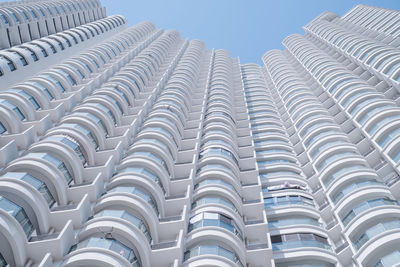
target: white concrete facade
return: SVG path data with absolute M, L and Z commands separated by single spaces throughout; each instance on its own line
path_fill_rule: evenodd
M 108 16 L 98 0 L 13 1 L 0 6 L 0 266 L 327 266 L 392 266 L 400 261 L 400 137 L 400 12 L 361 5 L 357 6 L 341 18 L 327 11 L 304 27 L 306 35 L 291 35 L 283 41 L 285 51 L 272 50 L 263 55 L 264 66 L 243 64 L 224 50 L 210 50 L 199 40 L 182 40 L 177 31 L 157 29 L 148 21 L 129 28 L 123 16 Z

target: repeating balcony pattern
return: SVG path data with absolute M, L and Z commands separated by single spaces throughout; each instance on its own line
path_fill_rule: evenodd
M 283 266 L 393 266 L 399 263 L 400 227 L 400 119 L 399 11 L 359 5 L 342 17 L 327 11 L 305 26 L 305 35 L 291 35 L 283 41 L 284 51 L 272 50 L 263 55 L 264 66 L 243 64 L 224 50 L 210 50 L 199 40 L 183 40 L 177 31 L 158 29 L 148 21 L 129 28 L 124 16 L 108 16 L 98 0 L 27 0 L 0 3 L 0 266 L 138 266 Z
M 399 121 L 395 118 L 399 110 L 394 101 L 387 99 L 372 86 L 362 79 L 353 74 L 339 63 L 329 56 L 325 54 L 309 41 L 300 36 L 295 35 L 287 38 L 284 42 L 288 50 L 313 78 L 327 95 L 334 103 L 336 108 L 341 112 L 345 121 L 348 117 L 354 127 L 358 128 L 362 135 L 368 137 L 371 144 L 380 154 L 385 160 L 379 159 L 376 165 L 376 169 L 382 169 L 381 175 L 384 176 L 390 175 L 391 170 L 397 169 L 399 159 L 397 147 L 398 147 L 398 141 L 396 137 L 392 132 L 397 132 Z M 320 64 L 317 66 L 306 63 L 308 57 L 321 57 Z M 386 169 L 382 165 L 390 165 Z
M 348 25 L 335 16 L 329 13 L 324 16 L 314 21 L 305 27 L 306 32 L 320 40 L 351 60 L 355 62 L 363 68 L 369 70 L 380 78 L 390 83 L 399 90 L 400 72 L 399 50 L 398 47 L 400 44 L 399 38 L 395 37 L 389 43 L 374 35 L 365 37 L 365 33 L 358 33 L 351 29 L 348 29 Z
M 294 49 L 286 52 L 272 51 L 266 54 L 263 59 L 266 66 L 267 75 L 271 80 L 291 121 L 290 125 L 294 126 L 294 137 L 300 141 L 298 149 L 304 159 L 304 163 L 311 172 L 310 183 L 315 189 L 315 194 L 319 202 L 322 217 L 328 225 L 327 229 L 336 245 L 336 250 L 343 265 L 350 264 L 353 254 L 360 265 L 365 264 L 365 256 L 364 251 L 368 250 L 369 255 L 382 253 L 382 248 L 372 245 L 373 241 L 366 240 L 370 227 L 378 227 L 385 216 L 392 223 L 396 224 L 399 218 L 393 218 L 394 214 L 392 207 L 397 210 L 398 204 L 394 197 L 375 171 L 362 156 L 355 145 L 353 145 L 337 123 L 310 88 L 321 86 L 329 88 L 324 81 L 317 83 L 311 72 L 306 80 L 301 78 L 297 70 L 302 67 L 297 62 L 298 58 L 291 54 Z M 379 236 L 383 239 L 390 234 L 392 228 L 387 228 L 388 232 L 382 231 Z M 345 247 L 352 243 L 352 248 Z M 365 240 L 362 246 L 360 240 Z M 291 48 L 289 40 L 287 46 Z M 373 214 L 379 210 L 379 214 Z
M 14 2 L 0 4 L 0 49 L 8 48 L 43 37 L 101 19 L 106 16 L 105 9 L 98 0 L 86 0 L 82 1 L 72 0 L 58 1 L 42 1 L 22 3 Z
M 274 260 L 276 264 L 284 266 L 300 262 L 304 264 L 318 262 L 326 266 L 332 266 L 337 260 L 332 250 L 327 232 L 319 221 L 321 215 L 314 204 L 313 196 L 309 187 L 308 182 L 298 162 L 280 113 L 262 72 L 262 68 L 256 65 L 244 65 L 242 69 L 248 109 L 256 152 L 258 168 L 260 175 L 265 208 L 267 213 L 269 232 L 271 239 Z M 308 255 L 307 259 L 299 255 L 300 251 Z

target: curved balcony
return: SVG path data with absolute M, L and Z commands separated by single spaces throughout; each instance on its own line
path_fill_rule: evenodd
M 233 186 L 230 182 L 228 182 L 222 179 L 217 179 L 205 178 L 195 184 L 194 189 L 195 190 L 199 189 L 197 188 L 210 187 L 220 187 L 228 189 L 233 192 L 235 192 L 239 197 L 240 195 L 239 193 L 241 189 L 235 182 Z
M 264 199 L 264 207 L 265 209 L 276 208 L 280 208 L 281 206 L 296 205 L 311 207 L 315 207 L 313 199 L 309 195 L 308 197 L 301 195 L 280 195 L 282 196 L 266 197 Z
M 160 176 L 156 173 L 152 171 L 152 169 L 145 166 L 145 164 L 140 165 L 138 164 L 132 164 L 128 161 L 129 162 L 122 162 L 118 171 L 111 179 L 111 183 L 118 180 L 119 182 L 115 184 L 117 184 L 123 181 L 128 183 L 133 178 L 138 178 L 139 181 L 143 179 L 147 181 L 153 181 L 162 191 L 164 196 L 169 190 L 169 184 L 165 177 Z M 155 187 L 149 186 L 153 189 Z M 162 177 L 162 179 L 159 178 Z
M 332 200 L 335 205 L 339 204 L 339 202 L 343 201 L 343 199 L 348 197 L 348 195 L 353 194 L 360 190 L 362 187 L 362 189 L 369 188 L 373 189 L 380 188 L 384 190 L 387 189 L 385 185 L 377 181 L 372 177 L 366 177 L 365 179 L 361 180 L 361 176 L 360 178 L 358 178 L 359 174 L 354 174 L 358 177 L 354 177 L 352 181 L 348 178 L 342 180 L 346 180 L 346 184 L 344 185 L 339 186 L 335 186 L 335 189 L 331 188 L 332 192 L 330 195 Z
M 52 192 L 55 189 L 50 190 L 46 183 L 29 174 L 30 173 L 14 172 L 8 172 L 6 173 L 0 177 L 0 181 L 4 180 L 7 181 L 12 181 L 17 180 L 22 181 L 28 186 L 30 186 L 37 190 L 45 200 L 47 203 L 49 208 L 51 208 L 56 202 Z M 50 184 L 50 187 L 53 187 L 53 184 Z
M 310 215 L 312 214 L 304 213 L 300 213 L 296 214 L 290 214 L 292 215 L 284 214 L 279 214 L 279 216 L 277 216 L 268 220 L 268 227 L 270 230 L 279 229 L 286 229 L 295 228 L 302 227 L 300 228 L 315 227 L 322 228 L 323 226 L 318 220 L 318 218 L 315 218 Z
M 201 207 L 212 206 L 219 207 L 230 210 L 236 213 L 241 214 L 241 204 L 239 207 L 239 203 L 234 203 L 237 201 L 233 201 L 225 196 L 204 193 L 204 195 L 194 198 L 194 199 L 192 203 L 192 211 Z
M 139 187 L 131 185 L 119 185 L 117 186 L 112 188 L 108 190 L 107 194 L 125 194 L 132 195 L 139 198 L 146 203 L 153 209 L 156 214 L 160 214 L 157 203 L 151 194 Z
M 285 266 L 284 262 L 291 262 L 295 261 L 296 263 L 306 262 L 305 266 L 309 266 L 310 263 L 322 262 L 327 264 L 330 266 L 337 263 L 336 255 L 332 251 L 331 247 L 326 238 L 317 234 L 307 233 L 296 233 L 294 234 L 288 234 L 272 236 L 271 235 L 272 247 L 274 254 L 274 259 L 279 265 L 277 266 Z
M 67 259 L 62 263 L 66 266 L 88 265 L 105 266 L 133 266 L 138 267 L 142 266 L 141 262 L 134 251 L 130 248 L 119 241 L 112 238 L 107 239 L 98 237 L 91 237 L 84 240 L 71 248 L 71 252 L 67 255 Z
M 355 236 L 355 238 L 352 238 L 353 246 L 354 246 L 356 250 L 360 250 L 363 246 L 368 246 L 372 243 L 378 239 L 387 235 L 393 234 L 397 232 L 398 234 L 400 231 L 400 222 L 399 218 L 391 219 L 384 218 L 383 220 L 382 220 L 376 224 L 367 228 L 364 233 L 363 233 L 359 236 Z
M 240 174 L 239 170 L 236 165 L 236 168 L 229 168 L 231 164 L 226 164 L 226 162 L 210 163 L 205 162 L 203 163 L 199 163 L 198 168 L 196 173 L 199 180 L 205 177 L 209 178 L 214 177 L 221 177 L 219 176 L 225 177 L 229 180 L 234 180 L 236 184 L 237 183 L 239 182 L 238 178 Z M 229 167 L 225 166 L 225 164 L 229 166 Z
M 213 264 L 210 266 L 229 266 L 233 263 L 240 267 L 244 266 L 235 252 L 231 251 L 231 249 L 226 248 L 222 246 L 216 244 L 212 244 L 204 243 L 205 244 L 198 245 L 191 247 L 184 252 L 184 256 L 183 260 L 184 262 L 184 266 L 190 265 L 190 263 L 201 260 L 202 258 L 207 259 L 208 264 Z M 207 257 L 202 257 L 202 255 L 207 255 Z M 210 255 L 214 255 L 216 257 L 210 257 Z M 200 265 L 206 265 L 206 261 L 204 263 Z M 222 261 L 222 264 L 217 262 Z
M 376 262 L 372 265 L 371 263 L 371 266 L 378 267 L 384 267 L 395 266 L 399 261 L 400 263 L 400 252 L 399 250 L 395 250 L 383 256 Z M 365 261 L 366 263 L 368 262 L 366 261 Z
M 350 224 L 350 223 L 355 221 L 363 215 L 374 211 L 375 210 L 379 207 L 389 205 L 399 206 L 397 202 L 386 197 L 383 198 L 375 198 L 364 202 L 351 209 L 351 210 L 347 212 L 343 212 L 340 216 L 343 224 L 347 229 Z
M 149 243 L 150 244 L 152 244 L 152 238 L 150 232 L 150 231 L 144 220 L 130 213 L 125 210 L 107 209 L 106 209 L 99 212 L 95 215 L 94 214 L 94 218 L 98 218 L 101 219 L 105 217 L 121 218 L 121 219 L 125 220 L 133 225 L 139 230 L 141 231 Z
M 196 230 L 197 229 L 210 227 L 212 228 L 216 227 L 218 228 L 222 228 L 232 233 L 236 236 L 243 241 L 244 239 L 242 231 L 233 219 L 221 213 L 213 212 L 208 212 L 204 212 L 198 213 L 192 216 L 189 220 L 188 233 Z

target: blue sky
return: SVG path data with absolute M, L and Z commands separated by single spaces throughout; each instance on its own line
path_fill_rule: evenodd
M 359 3 L 400 10 L 400 0 L 364 0 L 364 2 L 349 0 L 226 0 L 106 0 L 100 0 L 107 9 L 108 14 L 121 14 L 128 18 L 130 26 L 145 20 L 151 21 L 159 28 L 179 30 L 183 38 L 199 39 L 205 42 L 208 48 L 226 49 L 235 57 L 240 56 L 242 63 L 256 62 L 261 64 L 261 56 L 267 51 L 273 49 L 282 49 L 281 41 L 287 36 L 293 33 L 303 33 L 302 27 L 318 15 L 324 11 L 331 11 L 342 15 Z

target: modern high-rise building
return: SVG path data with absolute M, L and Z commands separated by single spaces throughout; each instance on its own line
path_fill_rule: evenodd
M 148 21 L 129 28 L 124 16 L 108 16 L 98 0 L 27 0 L 0 4 L 0 267 L 97 266 L 223 266 L 308 266 L 358 266 L 377 267 L 400 266 L 400 11 L 358 5 L 342 17 L 326 11 L 303 28 L 306 34 L 290 36 L 283 41 L 285 51 L 271 50 L 263 56 L 264 66 L 242 63 L 224 50 L 210 50 L 199 40 L 182 40 L 177 31 L 157 29 Z

